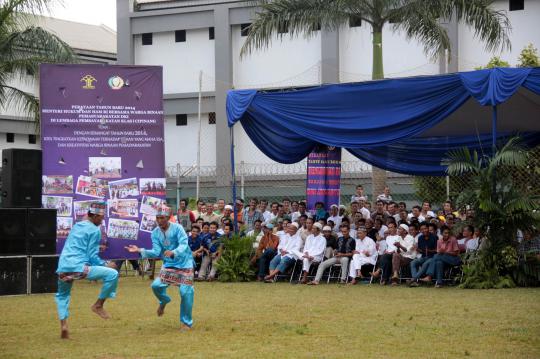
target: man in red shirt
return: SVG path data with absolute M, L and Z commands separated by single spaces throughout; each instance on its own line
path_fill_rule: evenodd
M 461 260 L 459 256 L 460 251 L 457 240 L 452 236 L 450 235 L 450 231 L 448 227 L 444 226 L 441 229 L 443 237 L 437 241 L 437 252 L 429 266 L 427 272 L 427 276 L 420 280 L 424 282 L 431 282 L 434 275 L 436 275 L 436 283 L 435 287 L 438 288 L 442 287 L 444 270 L 445 266 L 456 266 L 461 264 Z

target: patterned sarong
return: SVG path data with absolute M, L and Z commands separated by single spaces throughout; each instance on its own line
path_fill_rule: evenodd
M 193 269 L 186 269 L 168 268 L 162 267 L 159 275 L 162 283 L 172 285 L 178 286 L 182 285 L 187 285 L 192 286 L 193 284 L 194 273 Z
M 66 272 L 58 273 L 59 280 L 69 283 L 75 280 L 79 280 L 84 279 L 86 278 L 89 272 L 90 268 L 89 266 L 85 265 L 83 271 L 84 272 Z

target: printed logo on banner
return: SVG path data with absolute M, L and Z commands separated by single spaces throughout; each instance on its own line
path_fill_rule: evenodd
M 88 74 L 83 77 L 82 77 L 80 81 L 85 83 L 82 88 L 85 89 L 95 89 L 95 87 L 92 83 L 97 82 L 97 79 L 91 75 Z
M 108 79 L 108 84 L 110 88 L 114 90 L 118 90 L 122 88 L 124 85 L 124 80 L 119 76 L 113 76 Z

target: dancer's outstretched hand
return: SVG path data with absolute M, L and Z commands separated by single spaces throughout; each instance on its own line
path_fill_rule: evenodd
M 139 246 L 134 245 L 131 245 L 123 247 L 130 252 L 133 253 L 139 252 L 140 251 L 138 247 Z

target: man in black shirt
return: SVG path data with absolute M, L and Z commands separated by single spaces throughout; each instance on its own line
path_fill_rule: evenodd
M 425 275 L 430 263 L 433 259 L 433 257 L 437 251 L 437 244 L 438 236 L 429 232 L 429 226 L 427 222 L 422 222 L 420 228 L 421 234 L 418 239 L 418 242 L 416 246 L 416 250 L 421 257 L 417 258 L 410 263 L 410 265 L 412 280 L 408 281 L 409 285 L 412 287 L 418 286 L 418 279 Z M 418 270 L 419 266 L 421 270 Z
M 337 242 L 337 248 L 333 257 L 324 261 L 319 265 L 315 279 L 307 284 L 316 285 L 319 283 L 325 270 L 335 264 L 340 263 L 341 265 L 341 278 L 340 283 L 345 283 L 348 275 L 348 265 L 355 249 L 355 245 L 356 243 L 354 238 L 350 237 L 350 229 L 348 224 L 342 224 L 340 227 L 341 235 Z

